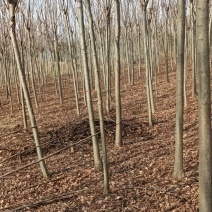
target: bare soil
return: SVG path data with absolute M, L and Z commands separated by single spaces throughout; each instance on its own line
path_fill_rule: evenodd
M 47 165 L 51 175 L 50 179 L 43 178 L 38 163 L 20 170 L 0 179 L 0 211 L 74 211 L 118 211 L 174 211 L 178 212 L 189 211 L 198 211 L 198 131 L 197 108 L 197 99 L 191 97 L 191 69 L 189 73 L 187 83 L 187 98 L 188 104 L 185 108 L 184 121 L 184 166 L 185 176 L 182 180 L 173 179 L 174 146 L 175 140 L 175 92 L 176 88 L 175 71 L 169 72 L 170 83 L 165 83 L 165 74 L 163 65 L 158 76 L 158 95 L 154 90 L 156 111 L 153 116 L 154 126 L 149 128 L 148 122 L 145 81 L 145 74 L 143 68 L 142 75 L 138 80 L 136 74 L 134 85 L 127 85 L 127 77 L 122 77 L 122 112 L 123 123 L 122 132 L 124 145 L 120 148 L 114 148 L 115 124 L 114 85 L 112 89 L 111 111 L 108 115 L 105 111 L 105 127 L 107 139 L 110 180 L 110 193 L 107 197 L 103 196 L 103 173 L 95 170 L 93 164 L 92 148 L 91 139 L 82 140 L 90 135 L 87 111 L 84 101 L 82 88 L 80 86 L 80 116 L 76 116 L 75 101 L 73 83 L 63 80 L 64 84 L 63 90 L 64 102 L 60 105 L 59 98 L 55 93 L 53 81 L 48 79 L 48 85 L 43 87 L 43 101 L 41 101 L 38 90 L 39 110 L 34 107 L 44 155 L 47 156 L 71 144 L 83 140 L 73 148 L 69 148 L 47 159 Z M 5 96 L 5 89 L 0 89 L 0 100 L 2 108 L 0 110 L 0 176 L 36 160 L 33 137 L 30 127 L 24 132 L 22 124 L 22 112 L 17 102 L 15 85 L 13 85 L 12 94 L 14 111 L 11 116 L 9 100 Z M 97 103 L 94 97 L 95 113 L 97 114 Z M 96 116 L 97 129 L 99 129 L 98 116 Z M 11 157 L 17 154 L 19 156 Z

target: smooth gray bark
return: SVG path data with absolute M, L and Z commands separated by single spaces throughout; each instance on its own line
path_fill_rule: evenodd
M 151 126 L 153 125 L 152 118 L 152 109 L 151 102 L 150 85 L 151 80 L 150 77 L 150 63 L 149 59 L 148 44 L 148 37 L 147 20 L 147 7 L 148 1 L 144 0 L 143 1 L 143 6 L 144 18 L 143 22 L 144 38 L 144 47 L 145 53 L 146 71 L 146 81 L 147 97 L 148 111 L 149 125 Z
M 121 115 L 122 111 L 121 106 L 121 98 L 120 91 L 121 93 L 120 82 L 120 2 L 119 0 L 115 0 L 115 96 L 116 114 L 116 130 L 115 145 L 119 147 L 122 146 L 122 134 L 121 130 L 122 126 Z
M 111 48 L 110 42 L 111 38 L 110 37 L 111 32 L 110 27 L 111 29 L 110 25 L 111 7 L 111 0 L 105 0 L 105 4 L 106 28 L 106 38 L 105 40 L 106 44 L 105 49 L 106 47 L 105 52 L 106 60 L 105 58 L 106 72 L 106 109 L 108 113 L 110 111 L 111 99 L 111 72 L 110 63 L 111 51 L 110 46 Z
M 193 0 L 190 0 L 190 11 L 191 15 L 190 13 L 191 23 L 191 54 L 192 70 L 192 97 L 196 97 L 197 94 L 196 89 L 196 44 L 195 46 L 196 38 L 196 21 L 194 17 L 194 4 Z
M 212 153 L 211 130 L 211 101 L 210 80 L 209 45 L 209 9 L 208 0 L 197 0 L 196 20 L 197 22 L 196 35 L 197 40 L 196 44 L 197 56 L 198 83 L 198 109 L 199 131 L 199 212 L 212 212 Z
M 184 176 L 183 169 L 183 116 L 184 98 L 183 93 L 184 95 L 184 63 L 185 31 L 185 0 L 178 0 L 178 15 L 177 20 L 178 18 L 177 35 L 177 71 L 176 76 L 177 80 L 176 91 L 176 128 L 175 149 L 174 170 L 173 176 L 176 178 L 181 178 Z

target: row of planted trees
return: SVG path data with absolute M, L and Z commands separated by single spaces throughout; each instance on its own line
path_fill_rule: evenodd
M 62 0 L 58 0 L 53 2 L 49 1 L 24 2 L 20 1 L 18 5 L 18 11 L 16 15 L 17 29 L 17 38 L 23 65 L 28 86 L 33 95 L 36 107 L 39 108 L 39 101 L 42 100 L 42 92 L 43 88 L 48 82 L 48 77 L 52 75 L 55 85 L 55 92 L 59 97 L 61 105 L 63 100 L 63 85 L 65 82 L 67 74 L 70 80 L 73 80 L 75 93 L 76 107 L 76 111 L 78 115 L 80 114 L 79 103 L 79 83 L 83 85 L 85 91 L 85 86 L 83 72 L 83 62 L 81 56 L 79 29 L 79 16 L 77 12 L 77 3 L 73 1 Z M 120 3 L 120 27 L 121 31 L 120 40 L 120 63 L 123 75 L 127 76 L 129 84 L 133 84 L 135 79 L 141 76 L 141 66 L 142 62 L 147 62 L 147 74 L 150 73 L 147 79 L 148 93 L 149 122 L 152 126 L 152 115 L 155 109 L 154 104 L 153 93 L 154 89 L 157 96 L 157 73 L 160 72 L 160 61 L 165 62 L 166 72 L 165 79 L 169 83 L 169 71 L 174 69 L 176 64 L 177 50 L 177 39 L 176 35 L 177 27 L 177 12 L 176 1 L 144 1 L 126 1 Z M 114 4 L 110 1 L 92 1 L 91 6 L 93 33 L 95 38 L 96 54 L 97 60 L 100 67 L 100 74 L 103 79 L 104 89 L 106 93 L 106 98 L 104 99 L 106 112 L 109 112 L 111 107 L 111 85 L 115 68 L 115 21 Z M 6 9 L 2 3 L 1 38 L 1 66 L 3 70 L 0 79 L 1 85 L 4 86 L 7 97 L 12 98 L 11 91 L 11 80 L 15 81 L 17 89 L 17 97 L 19 104 L 21 101 L 21 93 L 18 87 L 17 70 L 13 68 L 14 60 L 13 51 L 10 45 L 10 39 L 8 36 L 8 15 Z M 196 96 L 195 67 L 196 67 L 195 56 L 195 5 L 193 1 L 187 2 L 186 29 L 186 47 L 185 61 L 192 61 L 192 95 Z M 92 36 L 90 28 L 88 8 L 83 0 L 85 29 L 86 53 L 89 61 L 88 66 L 90 72 L 89 77 L 91 84 L 91 88 L 95 87 L 95 64 L 92 58 Z M 11 113 L 13 113 L 13 100 L 10 99 L 11 107 Z M 188 73 L 185 69 L 185 80 Z M 186 95 L 186 89 L 184 91 Z
M 116 137 L 115 142 L 116 146 L 122 146 L 121 127 L 121 119 L 120 76 L 127 76 L 129 86 L 133 85 L 136 78 L 141 77 L 142 63 L 146 63 L 146 82 L 149 124 L 153 125 L 152 116 L 155 110 L 154 99 L 157 95 L 157 76 L 160 71 L 161 61 L 165 64 L 165 81 L 169 84 L 169 72 L 177 67 L 177 87 L 176 142 L 175 153 L 174 176 L 178 178 L 183 177 L 183 108 L 187 103 L 186 92 L 186 80 L 188 76 L 188 63 L 191 63 L 192 71 L 192 96 L 196 97 L 196 71 L 198 67 L 200 108 L 200 116 L 206 118 L 204 106 L 208 105 L 207 114 L 210 110 L 209 86 L 205 91 L 209 76 L 205 74 L 203 78 L 204 70 L 209 70 L 209 44 L 211 44 L 212 20 L 209 16 L 209 9 L 211 5 L 205 0 L 190 1 L 182 0 L 177 1 L 137 0 L 113 1 L 109 0 L 101 1 L 80 0 L 74 1 L 65 0 L 45 1 L 25 1 L 9 0 L 0 2 L 0 40 L 0 81 L 1 89 L 10 101 L 11 113 L 13 113 L 12 84 L 16 86 L 17 101 L 22 106 L 23 116 L 23 126 L 27 129 L 26 106 L 28 110 L 32 129 L 36 144 L 38 156 L 43 174 L 48 178 L 49 174 L 41 151 L 38 131 L 32 105 L 39 111 L 39 102 L 43 100 L 42 96 L 43 88 L 53 79 L 55 87 L 55 92 L 61 104 L 63 104 L 63 85 L 68 81 L 74 88 L 77 115 L 80 115 L 79 98 L 79 86 L 83 87 L 84 102 L 87 106 L 93 145 L 95 168 L 104 170 L 104 194 L 108 194 L 109 188 L 106 143 L 104 128 L 104 112 L 110 112 L 112 95 L 115 95 L 116 121 Z M 95 127 L 93 105 L 91 91 L 96 90 L 98 101 L 98 114 L 100 122 L 101 144 L 103 152 L 103 164 L 100 156 L 96 129 Z M 209 145 L 204 138 L 202 142 L 203 152 L 207 152 Z M 203 128 L 201 126 L 206 124 L 200 124 L 200 131 L 207 131 L 201 135 L 208 133 L 210 124 Z M 204 169 L 204 176 L 208 175 L 211 168 Z M 115 86 L 115 94 L 110 90 L 113 82 Z M 202 152 L 200 161 L 208 161 L 208 158 L 204 158 Z M 203 44 L 202 31 L 204 30 L 206 40 Z M 204 181 L 210 184 L 212 180 L 204 179 Z M 201 119 L 200 123 L 210 120 Z M 202 67 L 206 63 L 208 67 Z M 30 95 L 34 97 L 32 102 Z M 210 140 L 210 134 L 206 137 Z M 105 95 L 101 94 L 104 89 Z M 203 199 L 207 199 L 204 195 Z
M 76 4 L 73 2 L 59 0 L 54 2 L 37 2 L 36 5 L 32 3 L 20 5 L 20 13 L 17 14 L 18 24 L 18 31 L 22 56 L 28 84 L 32 89 L 36 107 L 39 108 L 38 99 L 38 94 L 42 98 L 42 88 L 47 82 L 47 78 L 49 74 L 53 74 L 55 85 L 55 90 L 59 95 L 61 104 L 63 97 L 62 87 L 63 79 L 63 74 L 73 75 L 76 101 L 76 106 L 77 114 L 80 114 L 79 107 L 78 93 L 79 79 L 85 87 L 82 71 L 83 62 L 80 57 L 80 46 L 77 21 Z M 159 61 L 162 55 L 166 66 L 166 81 L 169 82 L 169 69 L 168 58 L 171 58 L 171 70 L 176 63 L 176 52 L 177 48 L 176 37 L 177 22 L 176 15 L 176 2 L 171 2 L 153 1 L 144 3 L 139 1 L 130 2 L 124 1 L 121 5 L 121 28 L 123 32 L 120 38 L 120 49 L 121 65 L 123 68 L 123 75 L 127 71 L 128 80 L 129 84 L 134 84 L 135 73 L 136 69 L 140 77 L 142 59 L 148 64 L 147 69 L 148 102 L 149 114 L 149 122 L 152 126 L 152 113 L 154 113 L 153 89 L 152 84 L 155 84 L 156 95 L 157 93 L 157 73 L 155 68 L 160 69 Z M 111 91 L 111 77 L 113 73 L 115 61 L 114 56 L 115 37 L 113 31 L 115 22 L 114 21 L 113 7 L 110 1 L 106 2 L 97 1 L 92 3 L 94 29 L 97 60 L 101 67 L 106 95 L 106 109 L 108 113 L 110 109 Z M 192 92 L 194 96 L 196 92 L 195 73 L 195 50 L 194 46 L 195 38 L 194 28 L 195 24 L 194 13 L 194 3 L 190 1 L 190 12 L 187 16 L 188 27 L 187 40 L 189 48 L 186 53 L 191 57 L 193 66 L 192 70 Z M 6 85 L 6 94 L 10 99 L 10 77 L 7 69 L 10 69 L 10 64 L 14 63 L 13 57 L 8 65 L 2 73 L 1 78 L 2 85 Z M 91 35 L 87 15 L 85 19 L 85 36 L 87 40 L 87 53 L 89 61 L 91 61 L 92 54 Z M 2 31 L 2 41 L 3 39 L 2 51 L 7 52 L 2 55 L 2 61 L 7 61 L 3 58 L 8 58 L 12 49 L 8 49 L 9 39 L 5 30 Z M 94 87 L 94 65 L 92 61 L 89 65 L 91 86 Z M 38 80 L 39 94 L 36 93 L 35 80 Z M 2 29 L 8 21 L 3 15 Z M 18 92 L 18 100 L 20 103 L 20 96 Z M 11 112 L 13 110 L 11 98 Z M 15 77 L 17 86 L 18 80 Z

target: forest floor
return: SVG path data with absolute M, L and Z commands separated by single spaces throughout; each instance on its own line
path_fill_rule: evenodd
M 114 211 L 148 211 L 174 211 L 178 212 L 189 211 L 198 211 L 198 134 L 197 99 L 191 97 L 191 70 L 189 70 L 188 79 L 186 84 L 188 104 L 185 108 L 184 119 L 184 166 L 185 176 L 182 180 L 173 179 L 174 148 L 175 138 L 175 106 L 176 78 L 175 71 L 170 71 L 169 75 L 170 83 L 165 83 L 165 69 L 162 65 L 161 71 L 158 75 L 158 94 L 154 91 L 156 111 L 153 116 L 154 127 L 149 127 L 148 123 L 144 69 L 142 69 L 142 75 L 138 80 L 136 75 L 134 85 L 127 85 L 127 79 L 122 77 L 122 113 L 123 125 L 122 129 L 123 141 L 123 148 L 114 148 L 115 123 L 114 88 L 112 88 L 112 97 L 111 110 L 109 114 L 105 113 L 105 125 L 107 141 L 110 181 L 110 193 L 107 197 L 103 196 L 103 173 L 94 170 L 93 161 L 91 139 L 85 139 L 90 135 L 86 109 L 81 89 L 80 94 L 80 104 L 81 116 L 76 115 L 74 92 L 72 88 L 73 84 L 63 83 L 64 103 L 60 105 L 58 97 L 55 93 L 53 81 L 48 81 L 47 86 L 43 87 L 43 101 L 39 101 L 39 110 L 35 109 L 36 118 L 45 157 L 49 155 L 81 140 L 73 149 L 69 148 L 45 160 L 52 178 L 48 179 L 43 178 L 38 163 L 2 177 L 3 175 L 26 165 L 36 160 L 33 137 L 30 127 L 24 132 L 22 125 L 22 113 L 17 101 L 15 86 L 12 91 L 14 101 L 13 105 L 14 111 L 11 116 L 9 100 L 5 99 L 5 90 L 0 90 L 1 107 L 0 112 L 0 211 L 62 211 L 66 212 L 85 211 Z M 98 129 L 98 121 L 96 115 L 96 124 Z M 93 100 L 96 108 L 96 99 Z

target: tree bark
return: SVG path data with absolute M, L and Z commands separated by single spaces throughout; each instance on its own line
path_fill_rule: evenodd
M 179 0 L 178 3 L 178 12 L 177 43 L 177 71 L 176 76 L 177 80 L 176 91 L 176 129 L 175 152 L 174 167 L 174 171 L 173 176 L 176 178 L 181 178 L 184 176 L 183 169 L 183 114 L 184 100 L 183 96 L 184 88 L 184 60 L 185 28 L 185 0 Z
M 198 84 L 198 108 L 199 130 L 199 212 L 210 212 L 212 209 L 212 154 L 211 131 L 211 102 L 210 79 L 210 74 L 209 51 L 209 7 L 208 0 L 197 0 L 197 9 L 196 13 L 197 15 L 196 19 L 197 23 L 196 36 L 197 40 L 196 44 L 197 56 Z
M 148 1 L 144 0 L 143 1 L 143 6 L 144 18 L 143 22 L 144 38 L 144 47 L 145 53 L 146 71 L 146 80 L 147 98 L 148 109 L 149 125 L 152 126 L 153 126 L 152 117 L 152 109 L 151 102 L 150 85 L 151 80 L 150 77 L 150 63 L 149 59 L 148 44 L 148 37 L 147 20 L 147 16 L 146 12 Z
M 121 106 L 120 84 L 120 2 L 119 0 L 115 0 L 115 95 L 116 113 L 116 132 L 115 145 L 119 147 L 122 146 L 122 134 L 121 130 L 122 126 L 121 119 L 121 115 L 122 111 Z
M 191 15 L 190 13 L 191 23 L 191 52 L 192 50 L 191 54 L 192 68 L 192 97 L 196 97 L 197 96 L 196 87 L 196 44 L 195 46 L 196 38 L 196 22 L 194 16 L 194 4 L 193 0 L 190 0 L 190 11 Z

